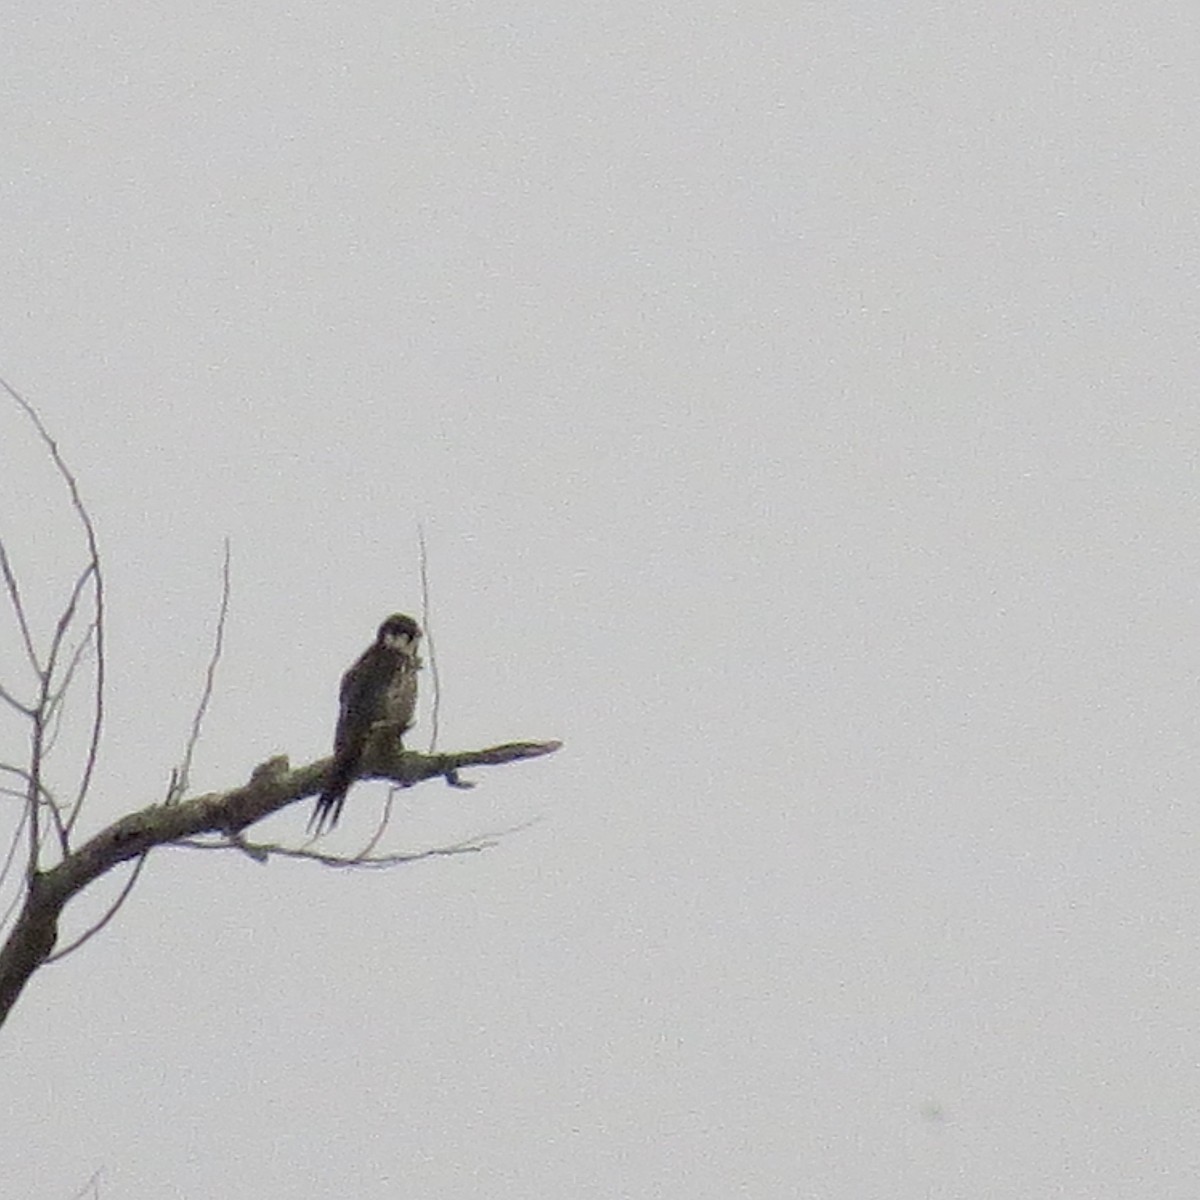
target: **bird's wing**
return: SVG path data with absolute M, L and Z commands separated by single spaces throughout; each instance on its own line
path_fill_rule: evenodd
M 390 670 L 388 656 L 372 646 L 344 673 L 339 691 L 339 715 L 335 734 L 334 759 L 326 784 L 316 804 L 310 824 L 319 834 L 327 824 L 330 829 L 337 823 L 348 790 L 355 777 L 371 728 L 378 717 Z

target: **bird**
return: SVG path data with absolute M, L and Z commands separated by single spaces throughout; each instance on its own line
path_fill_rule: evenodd
M 335 733 L 333 762 L 307 827 L 318 836 L 338 823 L 347 792 L 357 775 L 370 746 L 379 739 L 401 741 L 402 735 L 412 726 L 417 696 L 417 673 L 422 665 L 417 651 L 422 632 L 415 620 L 404 614 L 392 614 L 379 625 L 375 641 L 342 676 L 339 693 L 339 714 Z

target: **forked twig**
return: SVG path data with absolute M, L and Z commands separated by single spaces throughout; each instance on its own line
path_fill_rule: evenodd
M 266 863 L 271 856 L 313 862 L 336 868 L 362 867 L 380 869 L 435 858 L 477 853 L 499 846 L 499 838 L 524 831 L 539 822 L 539 817 L 503 830 L 486 833 L 449 845 L 382 855 L 368 855 L 364 853 L 348 856 L 319 852 L 303 847 L 289 847 L 276 843 L 261 843 L 249 842 L 239 836 L 205 840 L 191 838 L 175 841 L 173 846 L 197 850 L 212 850 L 239 849 L 260 863 Z
M 57 664 L 59 652 L 64 639 L 73 620 L 83 589 L 95 571 L 95 564 L 89 563 L 76 581 L 66 605 L 60 614 L 52 639 L 50 652 L 44 674 L 45 685 L 48 690 Z
M 93 622 L 71 656 L 66 668 L 62 673 L 60 684 L 46 696 L 46 708 L 48 720 L 54 727 L 48 735 L 46 748 L 48 753 L 52 750 L 57 734 L 65 699 L 84 656 L 94 637 L 95 627 Z
M 71 495 L 71 505 L 83 531 L 88 550 L 88 568 L 83 574 L 91 577 L 96 643 L 96 683 L 92 705 L 91 731 L 82 773 L 66 824 L 68 834 L 77 821 L 95 774 L 104 722 L 104 685 L 106 681 L 106 649 L 104 645 L 104 578 L 100 563 L 100 544 L 96 537 L 96 528 L 79 492 L 79 484 L 37 411 L 6 379 L 0 378 L 0 385 L 24 413 L 37 433 Z
M 89 791 L 96 767 L 105 714 L 104 699 L 106 680 L 105 611 L 105 591 L 98 542 L 93 522 L 81 496 L 76 478 L 64 460 L 56 442 L 32 405 L 4 379 L 0 377 L 0 386 L 21 409 L 32 425 L 51 458 L 70 495 L 72 507 L 83 530 L 88 551 L 88 565 L 77 584 L 77 594 L 88 577 L 92 583 L 94 610 L 93 623 L 97 657 L 90 736 L 80 780 L 64 826 L 68 834 L 72 829 Z M 49 680 L 43 676 L 43 690 L 49 689 Z M 23 629 L 29 628 L 22 617 Z

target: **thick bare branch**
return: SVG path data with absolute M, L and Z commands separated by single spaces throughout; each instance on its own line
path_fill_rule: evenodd
M 5 1018 L 31 976 L 54 953 L 61 911 L 71 899 L 119 864 L 143 857 L 154 847 L 187 843 L 203 834 L 222 834 L 236 845 L 244 828 L 293 803 L 319 794 L 334 760 L 327 757 L 293 771 L 283 756 L 258 766 L 247 783 L 227 791 L 210 793 L 177 803 L 154 804 L 119 819 L 62 859 L 55 867 L 32 874 L 21 911 L 0 954 L 0 1024 Z M 461 786 L 458 775 L 463 768 L 508 763 L 553 753 L 562 745 L 558 741 L 510 743 L 478 750 L 426 755 L 400 748 L 378 747 L 362 765 L 359 778 L 382 778 L 407 787 L 436 777 Z M 330 856 L 334 865 L 354 865 Z M 324 856 L 307 854 L 324 862 Z

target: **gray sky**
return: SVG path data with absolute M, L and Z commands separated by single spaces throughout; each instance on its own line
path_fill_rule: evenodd
M 119 922 L 77 956 L 38 975 L 0 1039 L 4 1125 L 0 1196 L 66 1200 L 100 1167 L 104 1200 L 626 1197 L 1001 1200 L 1195 1197 L 1200 1137 L 1196 853 L 1198 318 L 1199 16 L 1192 5 L 595 5 L 460 4 L 36 6 L 19 0 L 0 16 L 0 371 L 37 403 L 76 469 L 99 526 L 110 580 L 112 696 L 93 827 L 160 797 L 186 737 L 215 619 L 222 537 L 233 539 L 234 599 L 218 693 L 195 770 L 198 789 L 232 786 L 274 752 L 302 763 L 329 751 L 338 677 L 388 611 L 419 609 L 415 525 L 428 529 L 446 747 L 561 736 L 558 757 L 483 773 L 469 795 L 429 784 L 403 797 L 393 844 L 412 848 L 542 818 L 488 854 L 366 875 L 175 852 L 157 854 Z M 0 527 L 37 598 L 78 563 L 46 464 L 11 411 L 0 413 Z M 358 786 L 335 844 L 350 850 L 371 829 L 383 788 Z M 269 824 L 279 838 L 300 838 L 308 806 Z

